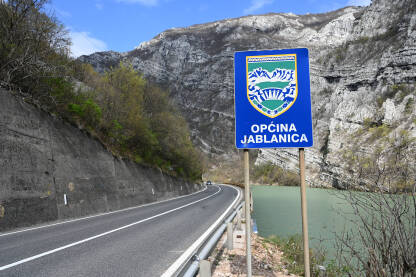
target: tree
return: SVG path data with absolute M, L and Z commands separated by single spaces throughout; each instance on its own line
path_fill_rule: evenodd
M 95 72 L 92 67 L 73 60 L 68 56 L 70 43 L 66 30 L 54 17 L 44 12 L 47 0 L 11 0 L 0 2 L 0 87 L 6 88 L 14 93 L 18 93 L 35 104 L 87 130 L 100 139 L 114 153 L 131 159 L 138 162 L 156 166 L 174 175 L 194 179 L 200 179 L 201 175 L 199 156 L 189 137 L 189 130 L 185 121 L 178 113 L 168 98 L 168 94 L 156 86 L 151 85 L 130 65 L 121 64 L 107 72 L 102 76 Z
M 68 61 L 67 57 L 69 53 L 69 49 L 70 41 L 64 28 L 53 16 L 48 16 L 42 11 L 48 0 L 11 0 L 0 2 L 0 86 L 30 94 L 33 98 L 49 97 L 48 84 L 44 81 L 49 78 L 64 77 L 63 73 L 66 69 L 65 65 Z
M 195 148 L 189 136 L 190 132 L 186 122 L 176 109 L 169 99 L 168 93 L 160 88 L 149 83 L 129 65 L 120 63 L 118 67 L 113 68 L 100 77 L 89 66 L 85 66 L 83 80 L 94 90 L 93 97 L 101 108 L 102 115 L 99 128 L 104 135 L 104 140 L 118 150 L 120 154 L 128 156 L 134 160 L 157 166 L 165 171 L 179 176 L 196 180 L 201 178 L 202 171 L 200 154 Z M 82 105 L 77 103 L 74 107 L 81 111 Z

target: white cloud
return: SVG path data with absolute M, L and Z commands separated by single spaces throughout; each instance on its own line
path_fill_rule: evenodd
M 245 14 L 249 14 L 254 12 L 262 8 L 266 5 L 270 4 L 274 2 L 274 0 L 252 0 L 251 2 L 251 6 L 245 9 L 244 9 L 243 13 Z
M 347 4 L 349 6 L 367 6 L 371 4 L 371 0 L 349 0 Z
M 104 5 L 100 3 L 96 3 L 95 6 L 98 10 L 102 10 L 104 6 L 102 6 Z
M 71 31 L 70 33 L 71 41 L 72 39 L 71 52 L 73 57 L 78 57 L 82 55 L 86 55 L 94 53 L 94 52 L 103 51 L 107 50 L 107 46 L 106 43 L 98 39 L 91 37 L 89 33 L 87 32 L 77 32 Z
M 137 4 L 135 3 L 141 4 L 147 6 L 156 6 L 158 4 L 158 0 L 117 0 L 117 2 L 121 2 L 131 4 Z

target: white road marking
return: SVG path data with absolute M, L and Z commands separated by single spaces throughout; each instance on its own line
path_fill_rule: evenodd
M 238 194 L 236 198 L 224 213 L 219 217 L 217 221 L 212 224 L 206 231 L 206 232 L 197 239 L 179 258 L 160 276 L 163 277 L 170 277 L 177 273 L 181 266 L 189 259 L 191 255 L 195 253 L 201 245 L 213 231 L 216 226 L 222 221 L 238 200 L 240 197 L 241 192 L 240 189 L 237 189 L 231 186 L 228 187 L 230 187 L 236 190 L 237 190 Z
M 61 247 L 44 252 L 24 259 L 15 262 L 10 264 L 6 265 L 0 267 L 0 271 L 2 271 L 16 266 L 36 259 L 49 255 L 80 244 L 99 238 L 104 236 L 133 226 L 150 220 L 156 218 L 173 212 L 184 208 L 212 197 L 219 193 L 222 189 L 218 186 L 218 191 L 211 195 L 206 197 L 187 204 L 167 211 L 139 221 L 117 228 L 88 238 L 72 243 L 65 245 Z
M 68 223 L 83 220 L 97 217 L 121 212 L 138 208 L 154 205 L 178 199 L 196 194 L 204 192 L 207 188 L 206 185 L 203 190 L 192 193 L 193 194 L 184 195 L 173 198 L 163 200 L 145 204 L 137 206 L 127 208 L 110 212 L 102 213 L 90 216 L 83 217 L 75 219 L 64 221 L 46 225 L 39 226 L 37 227 L 29 228 L 17 231 L 10 232 L 2 234 L 0 234 L 0 237 L 14 234 L 44 228 Z

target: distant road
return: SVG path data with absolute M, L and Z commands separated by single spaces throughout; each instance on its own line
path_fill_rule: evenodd
M 237 197 L 237 190 L 227 186 L 208 186 L 206 190 L 187 196 L 167 201 L 124 210 L 83 219 L 37 227 L 32 229 L 0 234 L 0 276 L 89 276 L 141 276 L 148 277 L 159 276 L 196 240 L 209 228 Z

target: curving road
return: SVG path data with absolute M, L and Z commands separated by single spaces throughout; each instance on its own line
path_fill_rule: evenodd
M 142 276 L 149 277 L 162 275 L 194 241 L 198 239 L 227 209 L 238 195 L 237 190 L 229 186 L 213 185 L 202 191 L 188 196 L 96 216 L 28 229 L 16 232 L 0 234 L 0 276 L 90 276 Z

